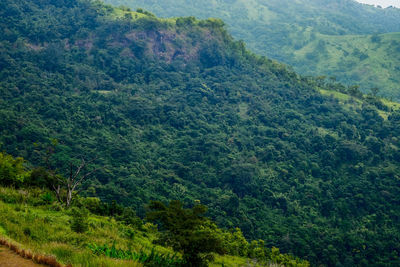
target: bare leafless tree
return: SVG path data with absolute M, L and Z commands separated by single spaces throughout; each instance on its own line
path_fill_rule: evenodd
M 71 159 L 69 166 L 69 172 L 68 176 L 59 175 L 60 171 L 54 166 L 57 164 L 51 163 L 51 159 L 55 153 L 55 149 L 58 143 L 57 139 L 53 139 L 50 145 L 46 149 L 44 157 L 44 162 L 48 172 L 49 176 L 49 185 L 56 195 L 57 199 L 60 203 L 64 203 L 65 199 L 65 204 L 68 208 L 70 206 L 74 196 L 74 194 L 85 179 L 94 174 L 100 168 L 90 168 L 90 166 L 97 158 L 87 161 L 82 157 L 80 161 L 79 165 L 75 165 Z M 64 199 L 64 192 L 66 192 L 66 196 Z
M 89 171 L 86 172 L 84 171 L 88 169 L 88 165 L 94 161 L 95 161 L 95 159 L 91 160 L 92 161 L 86 162 L 82 157 L 80 165 L 79 166 L 75 167 L 71 161 L 70 166 L 70 170 L 69 175 L 65 180 L 64 182 L 66 187 L 67 192 L 66 201 L 66 206 L 69 207 L 71 203 L 73 196 L 74 193 L 79 185 L 81 185 L 83 181 L 93 174 L 99 169 L 95 168 Z

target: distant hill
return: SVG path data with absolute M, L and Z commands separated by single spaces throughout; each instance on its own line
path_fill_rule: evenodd
M 350 84 L 356 81 L 366 92 L 371 93 L 370 88 L 378 88 L 380 94 L 397 99 L 400 91 L 400 33 L 387 33 L 389 34 L 371 35 L 348 35 L 340 36 L 320 35 L 313 41 L 293 53 L 292 64 L 297 69 L 302 68 L 302 73 L 310 75 L 316 75 L 323 74 L 340 78 L 340 81 Z
M 244 40 L 253 51 L 288 64 L 294 66 L 296 71 L 304 74 L 317 75 L 330 75 L 347 84 L 359 84 L 364 92 L 368 93 L 371 88 L 376 87 L 380 88 L 380 94 L 400 101 L 400 73 L 396 66 L 400 66 L 399 53 L 396 49 L 399 45 L 398 35 L 385 35 L 384 42 L 381 47 L 368 45 L 371 35 L 400 31 L 400 9 L 392 8 L 383 9 L 358 3 L 352 0 L 301 0 L 297 1 L 287 0 L 223 0 L 215 1 L 211 0 L 199 1 L 173 0 L 104 0 L 109 3 L 128 6 L 132 8 L 142 7 L 160 16 L 166 17 L 183 16 L 195 16 L 201 18 L 216 17 L 224 20 L 235 38 Z M 336 50 L 345 50 L 340 52 L 320 50 L 314 51 L 309 48 L 326 39 L 331 41 L 335 39 Z M 350 55 L 355 49 L 359 49 L 370 58 L 366 61 Z M 304 51 L 308 52 L 308 58 L 303 55 Z
M 145 205 L 151 200 L 169 201 L 176 198 L 188 206 L 199 202 L 209 207 L 208 215 L 221 227 L 229 229 L 239 226 L 248 239 L 262 239 L 266 247 L 278 247 L 282 253 L 290 253 L 310 261 L 314 266 L 400 266 L 400 199 L 399 184 L 400 162 L 400 113 L 395 103 L 385 102 L 373 96 L 363 96 L 356 87 L 348 87 L 328 79 L 303 77 L 277 62 L 257 56 L 247 50 L 244 43 L 233 39 L 218 19 L 197 20 L 193 18 L 160 19 L 145 10 L 116 9 L 96 1 L 58 0 L 2 0 L 0 5 L 0 148 L 11 155 L 24 157 L 35 165 L 46 164 L 46 151 L 54 151 L 52 166 L 67 175 L 70 162 L 79 158 L 94 159 L 99 171 L 84 185 L 82 194 L 133 207 L 139 216 L 145 215 Z

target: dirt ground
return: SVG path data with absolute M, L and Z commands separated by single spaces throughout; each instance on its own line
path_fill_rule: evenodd
M 30 260 L 25 259 L 20 256 L 6 247 L 2 246 L 0 246 L 0 267 L 46 267 L 45 265 L 37 264 Z

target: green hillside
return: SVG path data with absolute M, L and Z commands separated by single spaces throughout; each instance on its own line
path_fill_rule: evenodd
M 377 37 L 372 34 L 380 34 L 400 31 L 400 9 L 392 8 L 383 9 L 361 4 L 351 0 L 302 0 L 298 1 L 286 0 L 227 0 L 219 1 L 209 0 L 203 1 L 163 0 L 159 1 L 145 0 L 105 0 L 105 2 L 117 5 L 125 5 L 133 8 L 142 7 L 160 16 L 166 17 L 183 16 L 194 16 L 202 18 L 214 17 L 223 19 L 235 38 L 244 40 L 253 51 L 293 66 L 295 70 L 303 74 L 335 76 L 340 82 L 348 84 L 359 84 L 364 92 L 368 94 L 370 87 L 379 87 L 381 95 L 400 101 L 400 73 L 398 67 L 400 65 L 398 48 L 400 44 L 398 34 L 390 34 Z M 362 50 L 362 54 L 357 53 L 358 49 Z M 321 44 L 326 44 L 326 49 Z
M 0 6 L 0 140 L 4 151 L 15 156 L 22 156 L 36 166 L 42 165 L 68 177 L 71 165 L 77 165 L 84 157 L 97 171 L 80 187 L 82 196 L 99 197 L 103 202 L 133 207 L 138 216 L 145 218 L 145 205 L 152 200 L 164 201 L 179 200 L 187 206 L 199 202 L 209 207 L 208 215 L 223 229 L 240 228 L 249 240 L 263 239 L 267 248 L 275 247 L 321 266 L 398 266 L 400 259 L 399 189 L 400 153 L 400 112 L 374 96 L 364 96 L 354 87 L 348 87 L 328 80 L 302 77 L 276 62 L 257 56 L 246 50 L 244 43 L 233 40 L 219 19 L 197 20 L 193 18 L 159 19 L 145 11 L 116 10 L 97 1 L 57 0 L 2 0 Z
M 400 90 L 400 68 L 398 63 L 400 62 L 400 33 L 391 33 L 379 35 L 357 35 L 335 36 L 319 35 L 315 40 L 298 50 L 294 51 L 293 64 L 296 69 L 302 68 L 304 73 L 308 75 L 316 75 L 323 74 L 330 76 L 339 77 L 341 82 L 350 84 L 355 81 L 368 92 L 372 88 L 379 88 L 378 93 L 394 99 L 398 99 Z
M 72 230 L 70 226 L 73 219 L 71 210 L 53 210 L 58 204 L 45 205 L 40 197 L 36 198 L 31 195 L 44 193 L 34 189 L 32 194 L 27 190 L 17 192 L 7 188 L 0 188 L 1 198 L 10 202 L 10 198 L 17 196 L 18 200 L 11 204 L 0 201 L 0 239 L 5 240 L 35 254 L 51 256 L 61 263 L 76 266 L 130 267 L 147 266 L 178 266 L 172 259 L 169 264 L 162 264 L 154 258 L 150 258 L 152 253 L 160 258 L 176 258 L 176 262 L 181 262 L 181 256 L 168 247 L 153 244 L 160 234 L 156 231 L 156 226 L 148 223 L 139 229 L 135 226 L 125 224 L 110 217 L 89 214 L 87 220 L 89 226 L 87 231 L 83 233 L 78 233 Z M 308 267 L 308 263 L 288 255 L 280 254 L 278 248 L 267 249 L 257 245 L 247 243 L 243 248 L 249 257 L 213 254 L 213 259 L 208 266 L 225 266 L 229 267 L 244 266 L 262 266 L 266 267 L 289 266 Z M 268 260 L 264 261 L 257 259 L 262 252 L 267 256 Z M 132 258 L 118 255 L 122 253 L 135 253 Z M 151 259 L 144 260 L 145 256 Z
M 158 241 L 163 237 L 164 229 L 157 230 L 157 225 L 139 219 L 131 208 L 125 208 L 113 202 L 112 204 L 103 203 L 97 198 L 85 198 L 75 195 L 71 206 L 66 207 L 63 202 L 58 201 L 56 195 L 44 186 L 40 189 L 37 185 L 38 179 L 38 173 L 45 174 L 46 170 L 38 168 L 30 170 L 26 167 L 27 162 L 20 158 L 15 158 L 0 152 L 0 248 L 7 246 L 23 257 L 48 266 L 149 266 L 166 267 L 203 266 L 204 264 L 185 261 L 188 250 L 175 250 L 174 246 L 170 244 L 162 246 Z M 278 248 L 266 248 L 261 241 L 247 242 L 238 228 L 227 231 L 218 228 L 206 217 L 193 215 L 194 209 L 205 209 L 202 205 L 196 204 L 191 209 L 185 208 L 177 209 L 168 216 L 168 220 L 174 220 L 174 216 L 182 222 L 181 226 L 189 223 L 189 218 L 185 214 L 195 216 L 196 220 L 201 222 L 201 229 L 186 229 L 184 239 L 191 242 L 194 251 L 200 251 L 207 257 L 209 266 L 279 266 L 308 267 L 309 263 L 289 255 L 281 254 Z M 199 241 L 201 246 L 205 246 L 212 241 L 215 247 L 219 247 L 218 252 L 214 249 L 209 253 L 199 247 Z M 187 238 L 193 234 L 198 240 Z M 207 240 L 201 239 L 206 232 Z

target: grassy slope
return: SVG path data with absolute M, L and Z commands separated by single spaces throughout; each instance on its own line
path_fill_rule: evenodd
M 98 245 L 107 244 L 111 245 L 115 241 L 117 248 L 136 251 L 143 249 L 149 253 L 153 247 L 158 253 L 169 254 L 174 254 L 173 249 L 151 244 L 157 236 L 157 232 L 151 224 L 146 224 L 143 231 L 125 225 L 116 221 L 112 218 L 93 215 L 89 215 L 89 230 L 84 233 L 77 233 L 71 230 L 70 225 L 71 217 L 67 211 L 57 210 L 58 205 L 44 205 L 39 202 L 40 190 L 27 191 L 0 187 L 0 237 L 5 237 L 18 242 L 22 248 L 31 250 L 35 253 L 55 256 L 59 262 L 76 266 L 127 266 L 143 266 L 138 262 L 118 260 L 94 255 L 87 246 L 90 242 Z M 250 259 L 226 255 L 216 255 L 215 261 L 209 266 L 241 266 L 249 264 L 254 267 L 259 265 Z M 131 239 L 128 234 L 133 231 L 135 236 Z M 17 203 L 6 203 L 4 200 Z
M 54 255 L 60 262 L 77 266 L 141 266 L 140 263 L 116 260 L 93 255 L 86 245 L 94 242 L 98 244 L 111 243 L 114 239 L 121 248 L 127 248 L 129 244 L 134 249 L 139 249 L 141 245 L 146 246 L 150 246 L 153 235 L 136 231 L 136 235 L 134 240 L 130 240 L 124 236 L 129 227 L 121 225 L 114 220 L 108 218 L 91 215 L 89 219 L 90 230 L 83 234 L 73 232 L 70 227 L 70 223 L 71 217 L 65 212 L 51 210 L 45 206 L 39 206 L 35 207 L 30 204 L 8 204 L 0 201 L 0 223 L 3 230 L 2 234 L 22 244 L 24 248 L 32 250 L 34 252 L 49 255 Z M 11 189 L 0 188 L 2 197 L 7 196 L 18 196 L 23 199 L 27 196 L 26 201 L 33 196 L 26 191 L 15 191 Z M 165 248 L 157 247 L 158 251 L 171 251 Z
M 322 89 L 318 89 L 322 95 L 330 96 L 334 98 L 338 99 L 339 103 L 343 105 L 348 110 L 354 110 L 362 108 L 363 102 L 362 100 L 358 99 L 347 94 L 346 94 L 336 91 Z M 400 103 L 394 102 L 384 98 L 380 98 L 380 101 L 390 109 L 391 111 L 400 110 Z M 386 111 L 380 110 L 378 110 L 379 115 L 385 120 L 387 120 L 390 114 L 391 113 Z
M 324 74 L 338 77 L 341 82 L 349 83 L 356 82 L 360 84 L 362 88 L 367 89 L 375 87 L 380 89 L 382 94 L 395 99 L 400 99 L 400 75 L 398 75 L 400 70 L 400 33 L 391 33 L 376 36 L 370 35 L 354 35 L 338 36 L 318 35 L 316 39 L 301 49 L 294 51 L 294 59 L 296 69 L 306 65 L 303 70 L 306 74 L 315 75 Z

